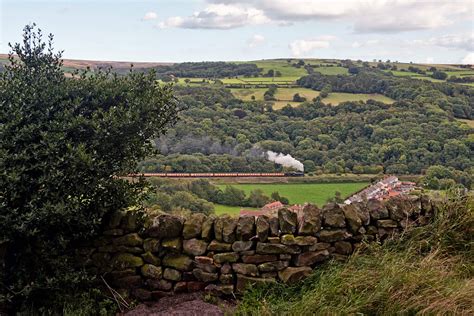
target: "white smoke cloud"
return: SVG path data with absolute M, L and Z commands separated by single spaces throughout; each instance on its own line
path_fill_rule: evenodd
M 281 165 L 285 167 L 291 167 L 297 170 L 302 172 L 304 171 L 304 167 L 302 163 L 290 155 L 285 155 L 281 153 L 277 153 L 272 151 L 267 151 L 267 156 L 268 160 Z

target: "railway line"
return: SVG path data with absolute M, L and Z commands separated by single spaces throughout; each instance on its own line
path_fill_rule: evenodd
M 146 177 L 151 177 L 174 178 L 202 178 L 225 177 L 300 177 L 304 176 L 304 172 L 282 172 L 280 173 L 146 173 L 130 174 L 129 176 L 133 177 L 137 177 L 141 176 Z

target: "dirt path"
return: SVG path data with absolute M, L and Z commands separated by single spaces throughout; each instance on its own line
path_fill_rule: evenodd
M 229 314 L 234 307 L 233 303 L 226 301 L 220 299 L 216 305 L 208 303 L 203 300 L 204 293 L 186 293 L 184 294 L 178 294 L 174 296 L 161 298 L 159 301 L 145 304 L 141 304 L 132 310 L 123 314 L 119 314 L 118 316 L 163 316 L 167 315 L 200 316 L 204 315 L 217 316 L 225 315 L 225 313 Z

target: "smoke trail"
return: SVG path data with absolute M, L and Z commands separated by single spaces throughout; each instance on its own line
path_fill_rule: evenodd
M 281 153 L 277 153 L 272 151 L 267 151 L 267 159 L 275 163 L 282 165 L 286 167 L 291 167 L 297 170 L 302 172 L 304 171 L 304 167 L 302 163 L 294 158 L 290 155 L 285 155 Z

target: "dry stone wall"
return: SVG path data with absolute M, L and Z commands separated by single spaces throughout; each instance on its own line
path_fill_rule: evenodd
M 148 224 L 138 224 L 134 214 L 118 212 L 111 217 L 102 236 L 94 242 L 94 246 L 78 250 L 83 263 L 103 275 L 110 285 L 122 293 L 143 301 L 155 299 L 175 293 L 204 290 L 223 295 L 240 294 L 248 285 L 280 282 L 293 283 L 309 275 L 314 267 L 331 258 L 344 260 L 365 241 L 374 241 L 394 237 L 409 225 L 423 225 L 427 223 L 435 210 L 435 205 L 425 196 L 410 196 L 381 202 L 376 200 L 348 205 L 328 204 L 321 209 L 313 205 L 307 205 L 299 214 L 283 208 L 274 216 L 217 217 L 194 214 L 186 218 L 165 214 L 149 219 Z

